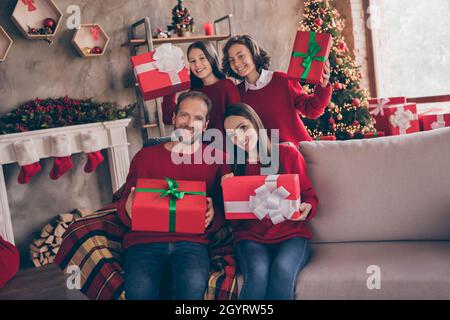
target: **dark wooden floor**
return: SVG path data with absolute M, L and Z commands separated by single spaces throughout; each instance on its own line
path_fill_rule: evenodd
M 18 274 L 7 284 L 2 288 L 0 290 L 0 300 L 81 300 L 88 299 L 77 290 L 69 290 L 66 286 L 66 278 L 63 272 L 56 265 L 52 264 L 38 268 L 29 268 L 29 267 L 19 270 Z

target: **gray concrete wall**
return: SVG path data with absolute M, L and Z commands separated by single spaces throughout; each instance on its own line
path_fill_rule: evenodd
M 82 10 L 82 23 L 100 23 L 111 38 L 109 48 L 103 57 L 90 59 L 82 59 L 71 45 L 72 32 L 65 27 L 66 15 L 52 47 L 43 42 L 26 40 L 12 22 L 10 17 L 17 0 L 2 0 L 0 4 L 0 23 L 15 41 L 6 61 L 0 64 L 0 113 L 6 112 L 29 99 L 61 96 L 66 94 L 72 97 L 91 97 L 103 101 L 113 101 L 124 105 L 134 101 L 134 90 L 129 87 L 133 81 L 129 63 L 129 51 L 120 45 L 126 41 L 127 35 L 126 29 L 128 25 L 145 16 L 150 16 L 155 27 L 160 26 L 165 28 L 171 18 L 170 10 L 177 1 L 159 0 L 109 0 L 105 1 L 69 0 L 54 0 L 63 13 L 70 4 L 78 4 Z M 43 169 L 28 185 L 20 185 L 16 182 L 19 171 L 18 165 L 9 165 L 4 168 L 16 241 L 24 257 L 27 257 L 27 248 L 33 232 L 39 229 L 57 214 L 71 210 L 77 207 L 98 208 L 110 201 L 111 195 L 111 186 L 107 164 L 102 165 L 97 172 L 89 175 L 83 172 L 85 155 L 77 155 L 73 157 L 75 168 L 57 181 L 50 180 L 48 176 L 53 162 L 49 159 L 42 161 Z M 196 33 L 203 33 L 203 22 L 213 20 L 229 13 L 234 14 L 235 32 L 252 34 L 273 56 L 273 70 L 286 70 L 289 62 L 289 55 L 303 5 L 302 0 L 186 0 L 185 4 L 189 7 L 197 25 Z M 143 145 L 140 134 L 135 123 L 128 131 L 131 156 Z

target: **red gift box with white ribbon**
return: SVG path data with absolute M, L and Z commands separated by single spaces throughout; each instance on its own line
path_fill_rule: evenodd
M 190 89 L 190 80 L 189 73 L 185 65 L 183 53 L 181 49 L 170 44 L 163 44 L 154 51 L 131 57 L 131 61 L 138 84 L 144 100 L 149 100 L 168 95 L 174 93 Z
M 225 179 L 222 184 L 223 195 L 226 219 L 232 220 L 239 219 L 271 219 L 273 224 L 277 224 L 286 220 L 294 219 L 300 216 L 300 186 L 298 174 L 282 174 L 280 175 L 256 176 L 241 176 Z

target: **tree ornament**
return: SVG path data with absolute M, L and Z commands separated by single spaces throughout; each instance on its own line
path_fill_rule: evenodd
M 45 18 L 43 22 L 43 26 L 47 28 L 50 28 L 52 31 L 53 32 L 56 27 L 56 21 L 54 19 L 50 18 Z
M 329 109 L 332 110 L 336 109 L 336 105 L 332 102 L 330 102 L 330 104 L 328 106 Z
M 341 114 L 339 114 L 336 116 L 337 120 L 341 121 L 343 119 L 343 115 Z
M 352 105 L 356 107 L 359 107 L 361 103 L 360 100 L 361 99 L 355 98 L 354 98 L 352 102 Z
M 323 24 L 323 20 L 321 18 L 317 18 L 314 20 L 314 24 L 319 27 Z
M 102 48 L 101 48 L 97 46 L 91 49 L 91 54 L 101 54 L 103 52 Z
M 334 82 L 336 83 L 333 83 L 333 89 L 336 90 L 341 90 L 342 88 L 342 84 L 338 82 Z

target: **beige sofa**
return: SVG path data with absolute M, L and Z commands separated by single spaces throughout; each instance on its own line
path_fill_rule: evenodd
M 310 223 L 314 234 L 313 255 L 309 263 L 298 276 L 295 297 L 299 299 L 450 299 L 450 127 L 436 130 L 401 136 L 340 142 L 318 141 L 301 143 L 300 150 L 306 160 L 308 172 L 319 198 L 318 216 Z

